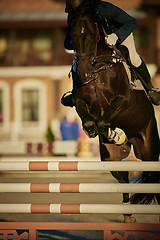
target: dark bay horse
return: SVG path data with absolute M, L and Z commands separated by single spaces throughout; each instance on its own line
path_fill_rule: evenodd
M 112 60 L 113 49 L 106 45 L 104 32 L 100 25 L 91 18 L 90 16 L 77 15 L 73 20 L 71 30 L 71 34 L 77 57 L 77 75 L 81 80 L 81 87 L 74 84 L 73 91 L 73 99 L 75 103 L 76 110 L 81 119 L 84 130 L 88 133 L 89 137 L 99 136 L 101 161 L 120 161 L 128 156 L 130 152 L 131 145 L 133 145 L 135 156 L 143 161 L 158 161 L 160 148 L 160 142 L 157 129 L 157 125 L 152 104 L 151 104 L 144 91 L 138 90 L 132 90 L 123 63 L 121 62 L 114 63 Z M 114 145 L 114 152 L 112 149 L 114 144 L 109 144 L 108 135 L 108 129 L 114 129 L 118 127 L 123 130 L 127 137 L 128 141 L 121 146 Z M 128 203 L 131 199 L 131 203 L 145 203 L 149 204 L 152 200 L 155 197 L 160 205 L 160 196 L 157 194 L 134 194 L 129 200 L 129 194 L 125 193 L 123 195 L 123 202 Z M 160 176 L 159 172 L 143 172 L 140 182 L 145 183 L 160 182 Z M 121 183 L 129 183 L 128 172 L 112 172 L 112 175 Z M 132 221 L 129 215 L 125 215 L 125 222 Z

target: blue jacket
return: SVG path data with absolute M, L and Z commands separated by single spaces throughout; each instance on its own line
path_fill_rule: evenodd
M 118 37 L 118 39 L 117 44 L 121 44 L 130 34 L 135 29 L 136 25 L 137 24 L 135 19 L 129 15 L 124 11 L 116 6 L 108 2 L 105 2 L 101 1 L 97 4 L 96 9 L 97 20 L 99 21 L 99 22 L 104 28 L 107 34 L 115 33 Z M 68 26 L 64 43 L 64 47 L 69 50 L 74 50 L 70 34 L 71 28 L 71 22 L 72 20 L 68 14 Z

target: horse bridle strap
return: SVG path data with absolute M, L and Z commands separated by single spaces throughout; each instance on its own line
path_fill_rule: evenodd
M 89 84 L 91 82 L 96 80 L 99 76 L 100 72 L 105 71 L 107 69 L 115 66 L 115 63 L 111 61 L 104 61 L 104 60 L 102 61 L 101 57 L 99 62 L 95 61 L 95 63 L 93 65 L 97 63 L 101 63 L 104 62 L 103 65 L 96 67 L 98 68 L 93 69 L 88 73 L 85 75 L 85 79 L 81 79 L 81 82 L 82 86 Z M 106 59 L 106 60 L 110 60 L 108 59 L 110 58 Z M 111 58 L 109 59 L 111 60 Z M 98 57 L 97 58 L 98 60 Z
M 123 61 L 120 51 L 113 47 L 110 47 L 113 51 L 112 55 L 103 55 L 97 56 L 97 53 L 98 43 L 100 39 L 100 36 L 98 24 L 99 23 L 95 22 L 96 28 L 96 44 L 94 53 L 76 53 L 77 58 L 90 58 L 89 60 L 92 66 L 96 66 L 95 67 L 94 71 L 93 69 L 87 73 L 86 74 L 85 79 L 81 79 L 81 82 L 82 86 L 86 85 L 95 80 L 98 78 L 100 72 L 112 67 L 116 65 L 115 64 Z M 96 67 L 97 63 L 99 66 Z M 103 30 L 104 32 L 104 29 Z
M 116 60 L 112 60 L 116 58 L 118 60 L 116 62 L 121 62 L 119 60 L 122 58 L 120 58 L 115 55 L 98 55 L 100 56 L 93 57 L 92 60 L 92 66 L 96 64 L 97 63 L 103 63 L 103 61 L 106 65 L 108 62 L 109 66 L 111 63 L 115 63 L 115 61 Z
M 96 80 L 99 76 L 99 72 L 93 72 L 95 71 L 92 72 L 86 76 L 85 80 L 83 79 L 81 79 L 81 85 L 83 86 L 89 84 L 91 82 Z

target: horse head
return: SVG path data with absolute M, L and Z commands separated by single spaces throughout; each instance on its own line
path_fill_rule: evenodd
M 96 22 L 96 10 L 95 6 L 99 0 L 66 0 L 66 8 L 68 13 L 72 20 L 72 24 L 71 31 L 72 39 L 75 51 L 79 53 L 85 53 L 86 55 L 91 54 L 93 54 L 96 48 L 96 46 L 99 40 L 100 36 Z
M 77 14 L 76 17 L 73 18 L 72 22 L 71 31 L 71 35 L 74 48 L 76 53 L 77 59 L 77 72 L 81 79 L 81 81 L 83 85 L 88 83 L 97 78 L 99 70 L 104 68 L 106 65 L 110 64 L 110 63 L 112 56 L 112 50 L 105 42 L 105 36 L 104 31 L 97 21 L 95 17 L 94 16 Z
M 72 37 L 73 43 L 75 50 L 78 54 L 93 55 L 94 55 L 97 47 L 97 44 L 100 38 L 99 32 L 97 27 L 96 23 L 92 21 L 90 17 L 86 16 L 78 16 L 77 18 L 73 20 L 72 27 Z
M 69 14 L 74 14 L 75 11 L 75 14 L 80 12 L 86 13 L 95 11 L 95 8 L 96 4 L 101 0 L 66 0 L 66 9 Z

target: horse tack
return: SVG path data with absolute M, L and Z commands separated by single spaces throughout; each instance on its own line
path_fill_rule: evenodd
M 112 67 L 116 65 L 114 64 L 120 63 L 124 61 L 125 63 L 125 59 L 122 56 L 120 51 L 114 46 L 108 46 L 113 50 L 112 55 L 97 55 L 97 51 L 98 45 L 100 38 L 99 26 L 97 22 L 95 22 L 96 30 L 96 45 L 95 49 L 94 54 L 92 52 L 87 54 L 85 53 L 76 53 L 77 61 L 78 64 L 78 58 L 81 57 L 82 59 L 85 58 L 89 58 L 89 61 L 94 68 L 93 70 L 88 73 L 85 74 L 85 78 L 81 79 L 82 86 L 86 85 L 93 81 L 97 80 L 98 76 L 99 78 L 99 73 L 106 70 L 107 69 Z M 81 30 L 81 34 L 84 34 L 84 27 L 82 27 Z M 103 62 L 103 65 L 99 67 L 100 66 L 96 67 L 97 63 L 102 64 Z M 104 28 L 102 27 L 103 30 L 105 35 L 106 35 Z
M 124 61 L 122 58 L 118 58 L 114 56 L 108 56 L 104 55 L 102 56 L 92 57 L 91 60 L 92 66 L 94 66 L 94 69 L 90 72 L 85 74 L 85 79 L 81 79 L 82 85 L 82 86 L 86 85 L 95 80 L 99 77 L 100 72 L 105 71 L 109 68 L 111 68 L 115 66 L 115 64 L 119 63 L 123 63 L 121 62 Z M 97 63 L 102 64 L 103 62 L 103 65 L 96 68 L 96 64 L 99 64 Z M 86 57 L 85 55 L 84 57 Z
M 110 68 L 114 66 L 115 66 L 115 62 L 112 61 L 112 57 L 108 56 L 99 56 L 101 57 L 96 56 L 98 57 L 93 57 L 91 60 L 91 65 L 95 67 L 90 71 L 91 72 L 85 74 L 85 78 L 83 79 L 81 79 L 82 85 L 83 86 L 88 84 L 92 82 L 93 81 L 97 80 L 97 79 L 99 76 L 100 72 L 105 71 L 106 71 L 106 69 Z M 96 63 L 97 64 L 100 63 L 104 65 L 96 67 Z
M 100 39 L 100 35 L 99 31 L 98 24 L 99 23 L 95 22 L 96 30 L 96 45 L 95 52 L 94 56 L 96 57 L 97 56 L 97 52 L 98 44 Z
M 81 79 L 81 85 L 84 86 L 92 82 L 93 81 L 94 81 L 99 77 L 99 73 L 97 72 L 92 72 L 88 74 L 87 72 L 85 75 L 85 79 Z

